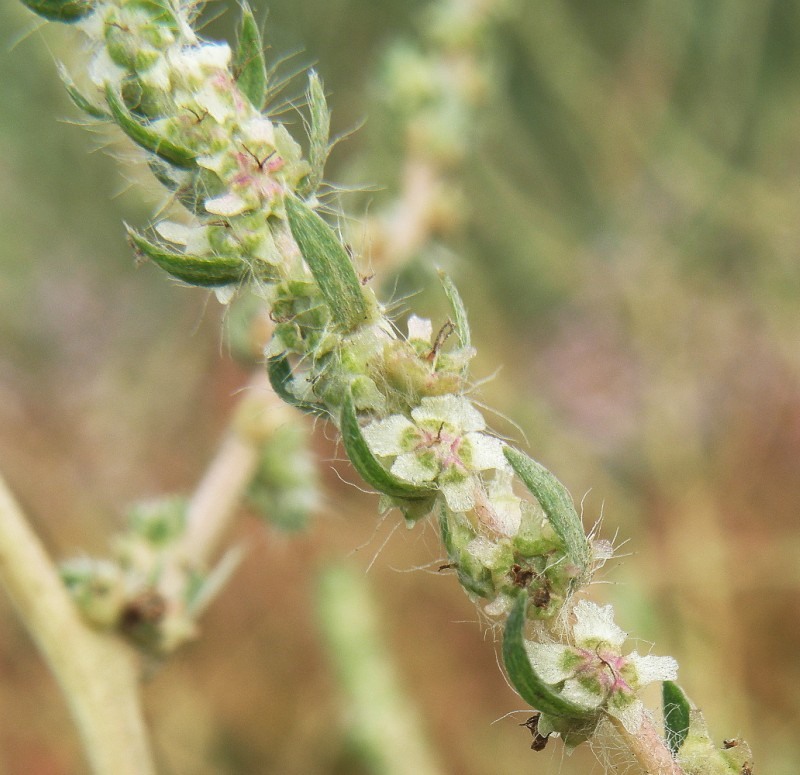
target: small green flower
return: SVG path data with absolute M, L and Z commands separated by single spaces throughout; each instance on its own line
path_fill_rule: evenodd
M 618 718 L 629 732 L 635 734 L 641 726 L 646 710 L 636 695 L 642 687 L 654 681 L 673 680 L 677 677 L 677 663 L 673 658 L 648 655 L 641 656 L 635 651 L 624 657 L 620 650 L 628 635 L 614 623 L 612 606 L 599 606 L 592 602 L 581 600 L 575 606 L 574 645 L 528 642 L 526 646 L 530 660 L 538 675 L 544 682 L 558 686 L 562 697 L 589 710 L 601 709 Z M 545 735 L 558 730 L 558 721 L 543 715 L 539 722 L 539 733 Z
M 417 485 L 436 484 L 442 492 L 449 508 L 457 513 L 474 509 L 477 500 L 486 499 L 475 477 L 479 472 L 493 469 L 506 470 L 507 466 L 502 450 L 502 442 L 484 432 L 487 424 L 479 411 L 464 396 L 444 395 L 423 398 L 419 406 L 411 411 L 411 419 L 403 415 L 393 415 L 383 420 L 372 422 L 363 429 L 364 436 L 373 453 L 381 457 L 394 457 L 390 471 L 396 476 Z

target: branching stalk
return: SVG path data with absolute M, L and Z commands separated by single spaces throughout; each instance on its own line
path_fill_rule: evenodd
M 207 565 L 219 544 L 234 515 L 243 493 L 250 481 L 257 464 L 260 445 L 264 435 L 281 422 L 285 421 L 291 410 L 275 396 L 263 371 L 258 371 L 244 389 L 245 393 L 239 406 L 234 409 L 234 419 L 205 474 L 198 485 L 189 503 L 186 531 L 182 541 L 181 554 L 201 566 Z M 246 404 L 249 415 L 258 414 L 246 428 L 239 415 Z M 255 423 L 257 430 L 252 430 Z
M 134 652 L 117 636 L 97 632 L 83 621 L 66 590 L 58 573 L 3 480 L 0 477 L 0 578 L 21 618 L 61 686 L 80 734 L 93 771 L 97 775 L 149 775 L 155 773 L 141 711 L 138 686 L 139 662 Z

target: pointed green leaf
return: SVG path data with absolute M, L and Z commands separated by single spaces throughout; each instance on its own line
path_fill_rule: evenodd
M 149 240 L 132 229 L 127 227 L 130 242 L 136 253 L 151 260 L 174 277 L 192 285 L 206 287 L 216 287 L 239 282 L 247 275 L 247 265 L 240 257 L 227 256 L 198 257 L 172 251 L 165 246 Z
M 527 598 L 525 594 L 518 594 L 506 624 L 503 642 L 503 658 L 507 674 L 512 685 L 522 698 L 534 708 L 546 714 L 580 720 L 591 718 L 595 713 L 565 699 L 554 691 L 552 687 L 540 679 L 532 665 L 525 647 L 524 628 L 526 617 Z
M 140 122 L 130 113 L 122 100 L 112 85 L 108 84 L 106 88 L 106 99 L 114 120 L 128 137 L 143 148 L 157 155 L 166 161 L 180 168 L 192 168 L 195 164 L 196 155 L 191 151 L 168 140 L 147 125 Z
M 75 106 L 93 118 L 103 120 L 107 120 L 112 117 L 105 111 L 95 105 L 71 84 L 65 84 L 68 95 Z
M 267 91 L 267 71 L 262 39 L 260 30 L 247 0 L 241 0 L 241 18 L 238 33 L 238 42 L 233 61 L 233 68 L 237 78 L 237 84 L 239 88 L 257 110 L 261 111 L 264 105 Z
M 671 681 L 664 681 L 662 685 L 662 702 L 667 744 L 673 756 L 677 755 L 687 736 L 690 728 L 691 706 L 689 701 L 680 686 Z
M 556 533 L 563 542 L 570 560 L 583 570 L 587 568 L 591 560 L 591 548 L 584 531 L 582 523 L 569 494 L 565 487 L 551 472 L 519 450 L 506 446 L 504 450 L 505 455 L 514 470 L 542 507 L 548 520 Z
M 455 329 L 462 347 L 471 347 L 471 337 L 469 325 L 465 308 L 460 295 L 455 285 L 452 280 L 447 274 L 440 270 L 438 274 L 446 296 L 452 308 L 453 312 Z
M 318 405 L 298 399 L 289 388 L 293 376 L 288 359 L 284 353 L 267 359 L 267 368 L 268 376 L 272 387 L 275 392 L 282 400 L 304 412 L 317 415 L 327 415 L 326 409 Z
M 312 71 L 309 74 L 309 83 L 306 95 L 309 109 L 310 121 L 308 126 L 309 146 L 308 160 L 311 170 L 304 180 L 301 189 L 304 196 L 311 196 L 315 194 L 322 180 L 324 169 L 330 149 L 330 114 L 325 96 L 323 85 L 316 72 Z
M 80 92 L 71 78 L 67 70 L 63 65 L 59 64 L 58 69 L 59 74 L 68 94 L 72 101 L 78 108 L 92 117 L 98 119 L 109 119 L 110 115 L 105 111 L 93 103 Z
M 345 450 L 355 469 L 368 484 L 379 492 L 394 497 L 412 499 L 429 498 L 435 491 L 431 488 L 426 488 L 415 485 L 400 479 L 385 469 L 369 447 L 362 433 L 358 420 L 352 395 L 348 390 L 343 404 L 340 429 Z
M 334 232 L 309 206 L 294 196 L 288 195 L 284 201 L 291 232 L 325 299 L 331 315 L 342 328 L 349 331 L 368 318 L 368 306 L 361 286 L 349 256 Z
M 93 11 L 93 0 L 22 0 L 23 4 L 30 10 L 48 20 L 66 23 L 73 23 L 83 18 Z
M 439 523 L 441 540 L 446 550 L 448 557 L 452 560 L 456 560 L 460 553 L 453 540 L 453 536 L 448 517 L 448 509 L 443 501 L 439 510 Z

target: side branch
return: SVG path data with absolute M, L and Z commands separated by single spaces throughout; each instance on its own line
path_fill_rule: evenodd
M 155 773 L 141 711 L 138 684 L 139 665 L 135 653 L 116 637 L 94 631 L 84 623 L 62 583 L 58 573 L 3 480 L 0 477 L 0 578 L 24 623 L 60 684 L 78 728 L 94 773 L 98 775 L 151 775 Z
M 281 401 L 272 389 L 262 368 L 253 377 L 244 389 L 244 396 L 234 411 L 233 420 L 215 456 L 190 500 L 186 532 L 182 542 L 181 553 L 187 560 L 200 565 L 207 565 L 230 524 L 243 495 L 255 472 L 261 447 L 277 427 L 293 418 L 293 410 Z

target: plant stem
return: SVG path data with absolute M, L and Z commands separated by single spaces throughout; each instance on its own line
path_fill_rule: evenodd
M 234 409 L 231 424 L 217 452 L 192 497 L 189 506 L 186 531 L 180 552 L 184 558 L 198 565 L 207 565 L 231 522 L 241 498 L 255 471 L 261 445 L 276 427 L 291 418 L 293 410 L 285 405 L 274 393 L 262 368 L 256 372 L 246 387 L 239 405 Z
M 411 157 L 405 164 L 403 169 L 401 193 L 384 223 L 384 233 L 378 243 L 385 246 L 384 252 L 379 255 L 382 271 L 399 271 L 431 238 L 433 229 L 430 215 L 434 208 L 435 198 L 440 192 L 441 185 L 435 167 L 427 161 Z
M 252 477 L 257 461 L 257 446 L 242 438 L 236 431 L 228 430 L 215 456 L 190 501 L 186 531 L 182 544 L 182 555 L 200 565 L 206 565 L 231 521 L 243 490 Z
M 655 727 L 650 717 L 646 714 L 642 724 L 635 734 L 628 731 L 619 719 L 609 714 L 608 719 L 614 726 L 626 745 L 637 761 L 646 775 L 685 775 L 684 771 L 672 756 L 664 740 Z
M 155 772 L 141 711 L 138 687 L 139 665 L 135 653 L 115 636 L 96 632 L 84 623 L 61 581 L 59 574 L 27 522 L 21 509 L 0 476 L 0 578 L 24 623 L 57 679 L 66 697 L 70 711 L 77 725 L 93 772 L 97 775 L 151 775 Z

